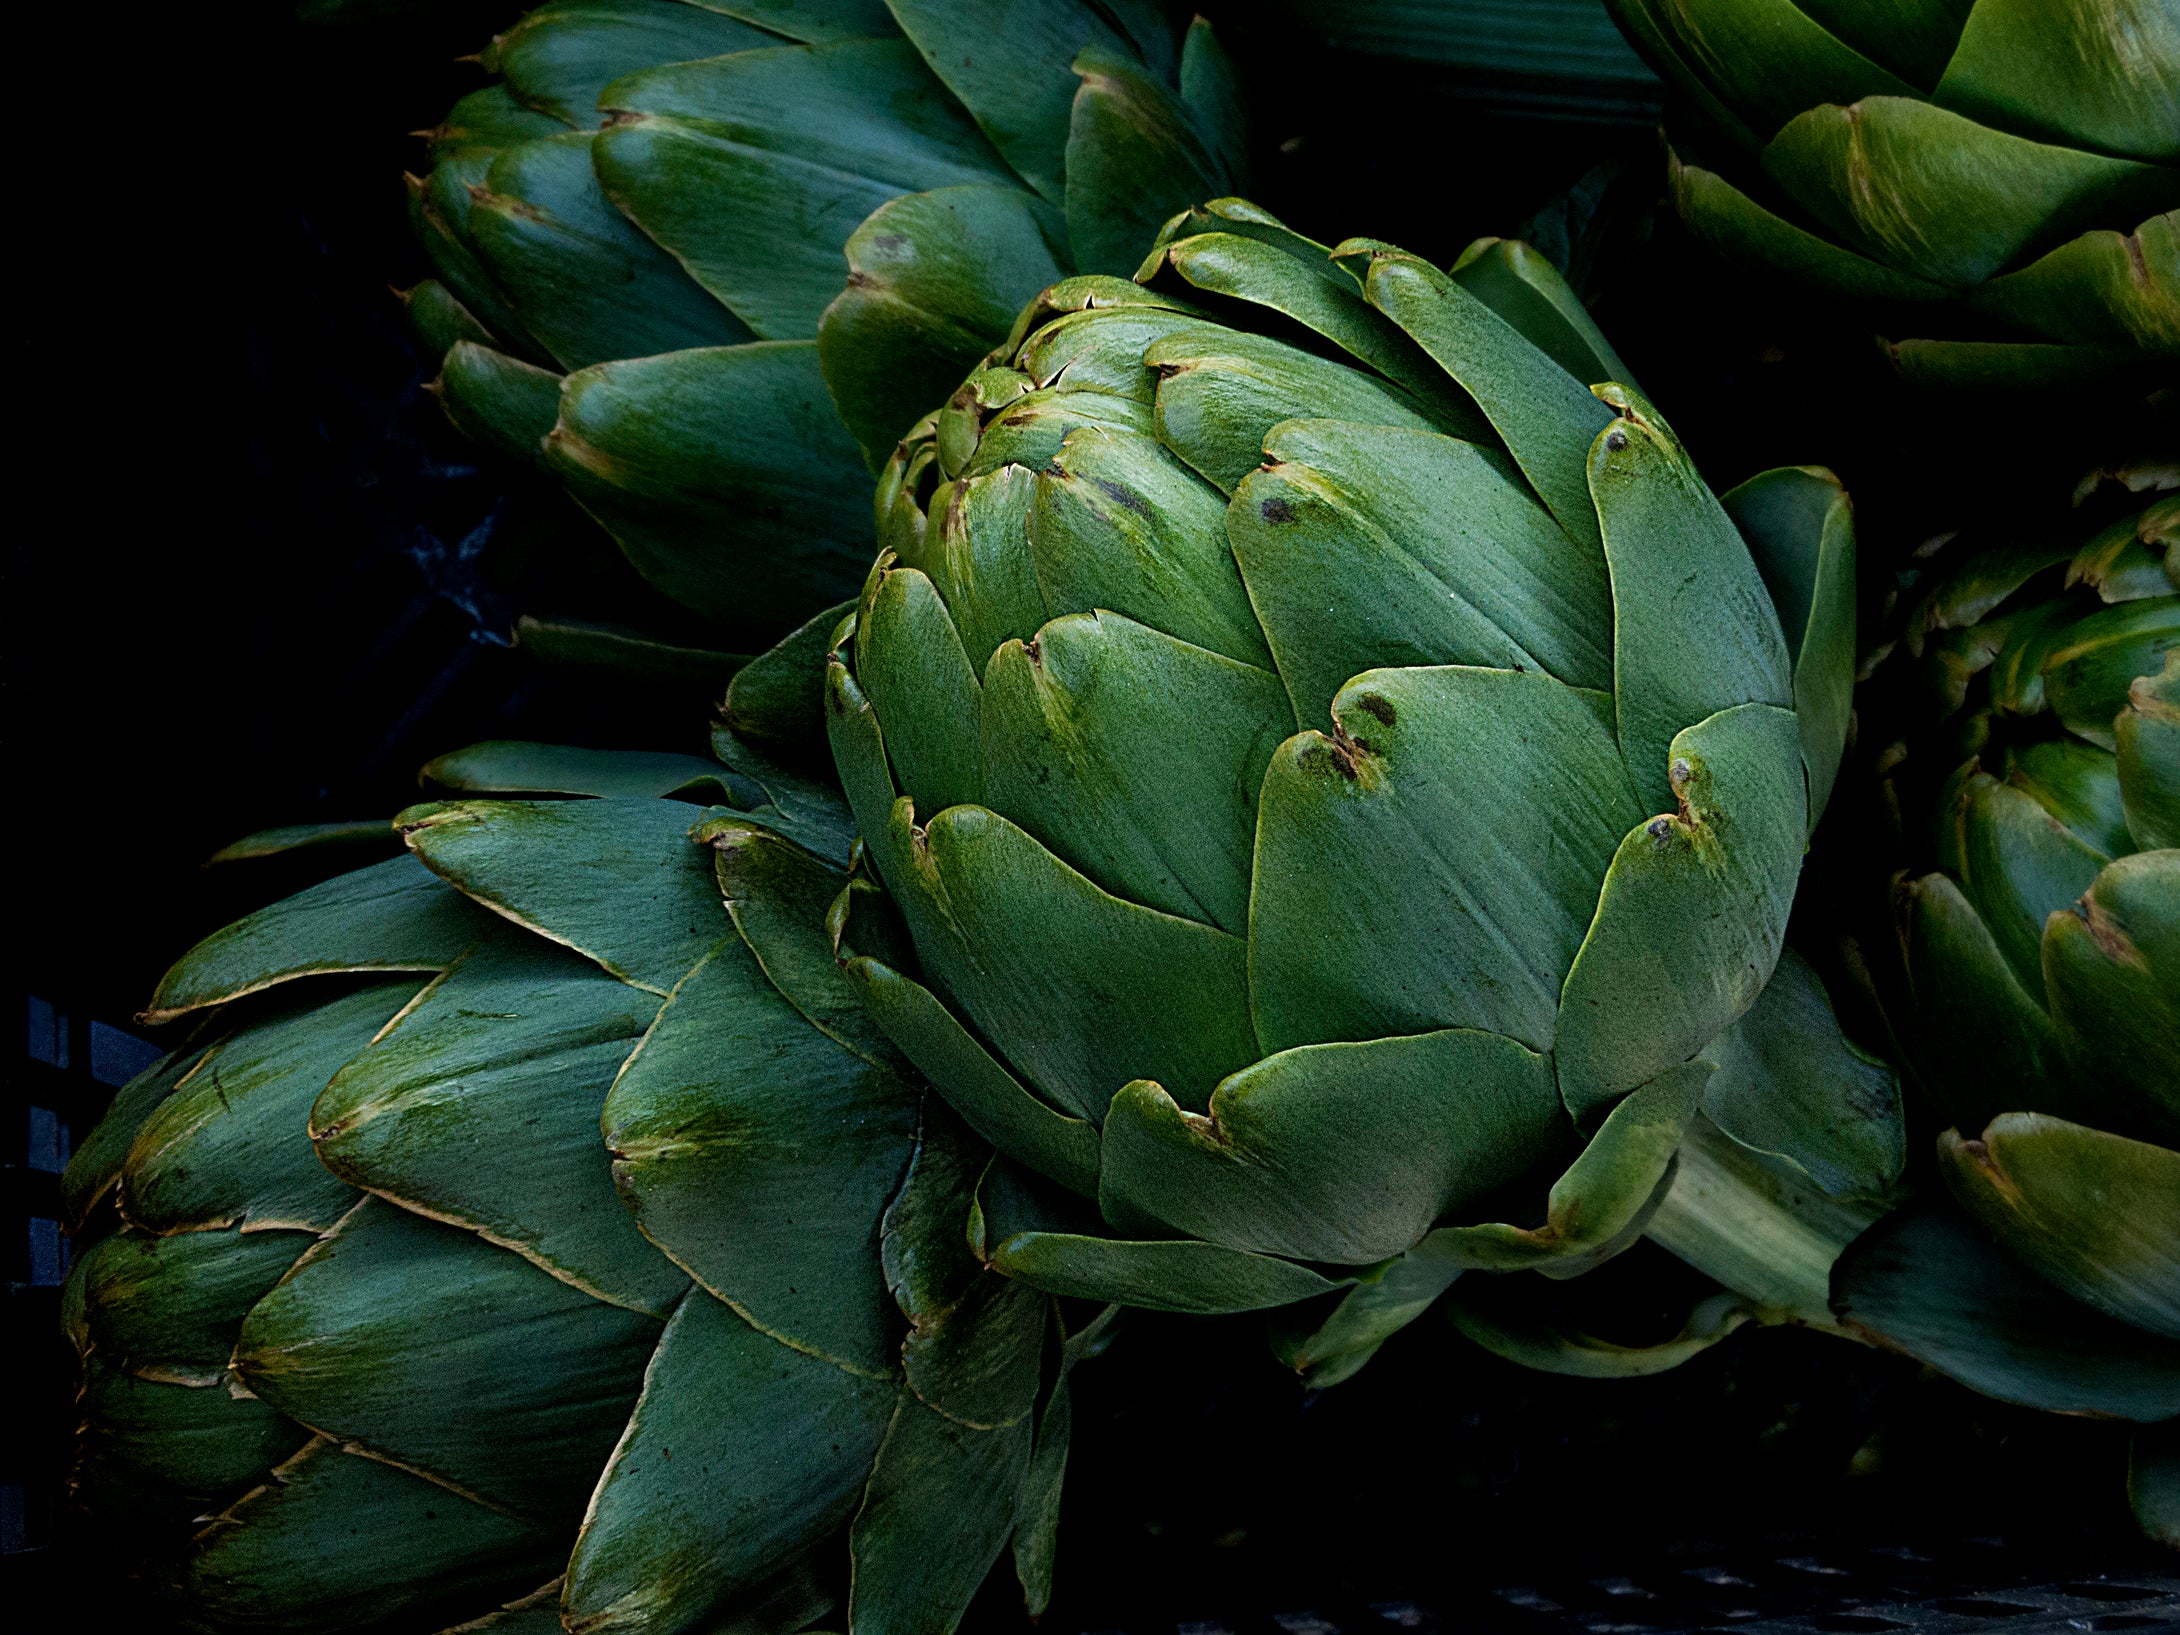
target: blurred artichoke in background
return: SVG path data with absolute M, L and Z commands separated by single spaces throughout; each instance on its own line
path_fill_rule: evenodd
M 1440 69 L 1463 102 L 1534 117 L 1643 122 L 1654 120 L 1663 88 L 1615 27 L 1602 0 L 1374 0 L 1368 5 L 1345 0 L 1274 0 L 1268 11 L 1346 51 Z
M 1958 303 L 1968 316 L 1960 338 L 1903 340 L 1890 350 L 1906 377 L 1931 384 L 2049 387 L 2168 376 L 2180 354 L 2180 12 L 2164 0 L 1921 0 L 1881 8 L 1823 0 L 1607 0 L 1629 39 L 1696 114 L 1699 138 L 1718 149 L 1716 165 L 1687 146 L 1671 163 L 1673 194 L 1689 227 L 1732 260 L 1776 272 L 1833 297 L 1923 307 Z
M 725 761 L 488 744 L 435 765 L 441 781 L 601 796 L 557 801 L 462 799 L 410 809 L 398 822 L 410 854 L 305 891 L 207 938 L 163 979 L 151 1015 L 205 1018 L 186 1045 L 123 1091 L 65 1177 L 80 1253 L 64 1309 L 85 1370 L 74 1494 L 115 1556 L 155 1584 L 188 1628 L 319 1630 L 437 1627 L 523 1597 L 506 1622 L 548 1630 L 800 1629 L 851 1584 L 847 1629 L 948 1630 L 1010 1539 L 1035 1612 L 1048 1592 L 1067 1414 L 1063 1369 L 1096 1335 L 1062 1341 L 1051 1300 L 982 1269 L 965 1247 L 970 1188 L 986 1157 L 864 1017 L 824 938 L 823 911 L 843 878 L 850 836 L 836 793 L 724 734 Z M 781 686 L 784 653 L 813 681 L 821 653 L 806 640 L 744 672 L 736 697 L 748 725 L 812 686 Z M 724 805 L 640 797 L 674 789 Z
M 872 860 L 909 935 L 892 939 L 873 885 L 850 890 L 835 916 L 843 954 L 879 1020 L 958 1111 L 1010 1159 L 986 1184 L 977 1226 L 996 1265 L 1051 1291 L 1199 1312 L 1271 1307 L 1351 1291 L 1291 1359 L 1318 1383 L 1345 1375 L 1467 1268 L 1576 1273 L 1631 1242 L 1656 1206 L 1714 1064 L 1701 1055 L 1754 1002 L 1775 965 L 1805 843 L 1844 742 L 1853 652 L 1851 512 L 1829 473 L 1766 472 L 1718 501 L 1553 269 L 1520 244 L 1482 240 L 1448 274 L 1385 244 L 1356 239 L 1328 252 L 1239 200 L 1176 217 L 1133 282 L 1083 277 L 1045 291 L 994 357 L 906 439 L 880 482 L 881 553 L 829 671 L 833 750 Z
M 437 388 L 453 421 L 481 442 L 543 467 L 607 530 L 649 582 L 710 621 L 766 641 L 852 590 L 869 558 L 871 471 L 913 421 L 1001 338 L 1024 299 L 1068 272 L 1127 272 L 1172 210 L 1237 184 L 1243 162 L 1239 97 L 1220 46 L 1201 19 L 1181 33 L 1152 0 L 550 0 L 497 37 L 479 58 L 495 83 L 460 100 L 431 137 L 429 176 L 412 184 L 413 222 L 439 277 L 408 293 L 413 321 L 445 359 Z
M 1901 733 L 1882 749 L 1887 798 L 1900 826 L 1908 865 L 1896 881 L 1897 959 L 1875 961 L 1889 1020 L 1934 1123 L 1942 1186 L 1857 1239 L 1834 1273 L 1834 1304 L 1846 1320 L 1986 1393 L 2031 1406 L 2167 1426 L 2140 1434 L 2135 1498 L 2147 1528 L 2180 1545 L 2180 1473 L 2171 1424 L 2180 1413 L 2180 530 L 2180 470 L 2165 460 L 2129 469 L 2127 512 L 2098 531 L 2041 529 L 1976 551 L 1952 544 L 1906 611 L 1901 641 L 1871 682 Z

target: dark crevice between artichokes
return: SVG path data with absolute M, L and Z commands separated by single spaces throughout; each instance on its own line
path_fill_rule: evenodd
M 407 1629 L 479 1615 L 581 1630 L 798 1629 L 842 1601 L 850 1630 L 947 1630 L 1010 1542 L 1032 1612 L 1049 1597 L 1068 1422 L 1067 1370 L 1102 1344 L 1109 1320 L 1071 1330 L 1047 1295 L 987 1273 L 965 1246 L 974 1185 L 988 1157 L 868 1020 L 827 944 L 823 916 L 846 876 L 853 833 L 811 750 L 824 622 L 746 667 L 730 692 L 715 759 L 488 743 L 434 762 L 428 776 L 455 794 L 397 819 L 407 853 L 274 904 L 201 943 L 162 980 L 151 1014 L 197 1020 L 188 1044 L 123 1091 L 64 1179 L 81 1253 L 64 1302 L 85 1378 L 74 1496 L 176 1620 L 194 1628 Z
M 978 1234 L 994 1266 L 1048 1291 L 1179 1311 L 1237 1311 L 1346 1294 L 1290 1357 L 1320 1384 L 1347 1375 L 1468 1268 L 1575 1275 L 1633 1241 L 1672 1196 L 1684 1134 L 1711 1097 L 1723 1141 L 1795 1051 L 1727 1043 L 1775 965 L 1803 845 L 1844 742 L 1853 650 L 1851 513 L 1828 472 L 1767 472 L 1718 503 L 1552 268 L 1523 246 L 1487 240 L 1445 274 L 1383 243 L 1311 244 L 1244 200 L 1220 200 L 1172 219 L 1133 282 L 1076 278 L 1047 289 L 944 409 L 918 422 L 878 482 L 880 553 L 828 667 L 831 743 L 876 876 L 835 906 L 835 941 L 873 1016 L 1002 1158 L 979 1192 Z M 1822 996 L 1760 1013 L 1816 1062 L 1847 1054 Z M 1521 1196 L 1528 1228 L 1476 1212 Z

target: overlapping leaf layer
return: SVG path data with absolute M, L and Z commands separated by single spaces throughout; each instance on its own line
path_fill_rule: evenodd
M 1849 0 L 1606 0 L 1630 41 L 1691 106 L 1720 158 L 1672 160 L 1672 187 L 1683 218 L 1723 253 L 1838 298 L 1918 306 L 1958 303 L 1977 321 L 1969 338 L 1899 341 L 1891 352 L 1907 377 L 1935 385 L 2056 387 L 2165 376 L 2180 356 L 2180 14 L 2162 0 L 1924 0 L 1880 7 Z
M 868 466 L 1001 335 L 1025 298 L 1067 272 L 1128 272 L 1164 215 L 1240 182 L 1240 109 L 1230 70 L 1207 24 L 1177 35 L 1161 8 L 1139 1 L 796 0 L 792 5 L 696 0 L 549 0 L 496 39 L 480 59 L 496 81 L 459 102 L 432 137 L 430 174 L 412 184 L 412 220 L 439 276 L 408 297 L 420 331 L 446 356 L 437 388 L 450 416 L 474 438 L 555 475 L 658 588 L 711 621 L 770 639 L 852 589 L 870 554 Z
M 1064 1370 L 1097 1336 L 1062 1334 L 1050 1299 L 986 1271 L 967 1248 L 973 1185 L 989 1156 L 865 1017 L 825 938 L 825 910 L 846 879 L 847 819 L 836 792 L 766 752 L 820 658 L 807 639 L 756 662 L 737 685 L 718 761 L 488 743 L 433 765 L 454 789 L 586 797 L 446 800 L 401 815 L 408 855 L 303 892 L 216 933 L 167 974 L 153 1014 L 201 1018 L 191 1042 L 123 1092 L 65 1178 L 82 1254 L 68 1288 L 68 1327 L 85 1366 L 75 1493 L 190 1628 L 321 1630 L 433 1627 L 521 1599 L 508 1619 L 586 1631 L 800 1628 L 848 1593 L 848 1628 L 883 1632 L 949 1630 L 1010 1539 L 1034 1610 L 1047 1592 L 1067 1421 Z

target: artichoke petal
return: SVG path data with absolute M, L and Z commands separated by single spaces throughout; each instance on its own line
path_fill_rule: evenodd
M 888 739 L 888 756 L 900 787 L 925 810 L 935 812 L 964 803 L 980 803 L 986 795 L 986 777 L 979 734 L 982 688 L 945 605 L 926 573 L 880 561 L 857 614 L 862 660 L 857 674 L 877 707 L 902 723 Z M 924 707 L 914 712 L 898 709 L 898 701 L 913 697 Z
M 419 771 L 419 783 L 470 793 L 551 795 L 616 798 L 679 798 L 726 804 L 735 796 L 723 766 L 711 759 L 668 752 L 614 751 L 514 740 L 489 740 L 433 759 Z
M 1741 0 L 1737 4 L 1697 7 L 1665 0 L 1623 0 L 1617 11 L 1624 24 L 1665 44 L 1685 74 L 1731 105 L 1734 113 L 1762 136 L 1770 135 L 1813 101 L 1851 102 L 1867 95 L 1913 96 L 1917 88 L 1871 60 L 1823 26 L 1821 16 L 1854 8 L 1837 3 L 1805 8 L 1789 0 Z M 1878 37 L 1900 41 L 1903 19 L 1894 18 Z M 1906 8 L 1911 19 L 1924 8 Z
M 2180 1136 L 2180 1064 L 2171 1042 L 2180 1032 L 2180 849 L 2134 852 L 2101 870 L 2078 901 L 2050 915 L 2042 941 L 2042 976 L 2056 1028 L 2085 1085 L 2097 1086 L 2098 1123 L 2167 1140 Z M 2034 1109 L 2065 1113 L 2064 1107 Z
M 1829 1272 L 1845 1248 L 1887 1210 L 1889 1199 L 1831 1197 L 1800 1168 L 1767 1157 L 1723 1132 L 1700 1112 L 1683 1137 L 1670 1189 L 1645 1227 L 1644 1234 L 1702 1273 L 1752 1301 L 1763 1314 L 1824 1328 L 1836 1327 L 1829 1305 Z
M 1640 797 L 1654 812 L 1677 799 L 1670 746 L 1682 729 L 1740 705 L 1794 705 L 1785 637 L 1772 598 L 1736 528 L 1656 412 L 1621 388 L 1609 388 L 1610 396 L 1624 411 L 1587 451 L 1588 491 L 1594 494 L 1613 597 L 1614 697 L 1621 753 Z M 1700 666 L 1687 661 L 1695 651 L 1706 655 Z
M 558 1571 L 566 1536 L 470 1500 L 386 1461 L 347 1451 L 331 1436 L 314 1437 L 204 1528 L 186 1566 L 181 1588 L 197 1617 L 235 1625 L 277 1623 L 348 1627 L 423 1616 L 517 1593 Z
M 1719 501 L 1746 543 L 1778 613 L 1792 670 L 1793 703 L 1800 731 L 1812 833 L 1827 805 L 1851 729 L 1856 662 L 1855 539 L 1852 506 L 1837 478 L 1824 468 L 1788 467 L 1762 473 L 1721 496 Z
M 1283 1306 L 1335 1290 L 1341 1284 L 1295 1262 L 1188 1239 L 1136 1240 L 1028 1229 L 1003 1238 L 991 1252 L 990 1263 L 998 1272 L 1055 1295 L 1108 1302 L 1154 1310 L 1204 1314 L 1224 1314 Z
M 149 1114 L 135 1135 L 121 1178 L 119 1201 L 125 1219 L 147 1231 L 162 1233 L 241 1225 L 247 1230 L 328 1231 L 349 1210 L 357 1193 L 317 1162 L 308 1137 L 308 1107 L 343 1061 L 355 1055 L 418 995 L 419 983 L 397 980 L 370 984 L 356 992 L 311 1008 L 289 1006 L 236 1030 L 201 1058 L 193 1071 Z
M 2136 678 L 2129 686 L 2129 706 L 2115 720 L 2118 777 L 2128 831 L 2138 848 L 2147 850 L 2180 846 L 2180 655 L 2168 653 L 2159 672 Z
M 1953 292 L 1945 285 L 1903 271 L 1828 240 L 1763 206 L 1716 172 L 1681 160 L 1676 152 L 1670 155 L 1669 180 L 1677 210 L 1690 229 L 1723 257 L 1745 267 L 1775 272 L 1804 288 L 1836 298 L 1899 303 L 1927 303 L 1948 300 Z
M 897 1402 L 898 1382 L 856 1374 L 774 1340 L 700 1289 L 692 1291 L 670 1320 L 643 1380 L 643 1391 L 595 1490 L 571 1555 L 562 1600 L 563 1617 L 578 1628 L 605 1631 L 694 1626 L 761 1596 L 778 1572 L 852 1520 Z
M 1601 556 L 1563 531 L 1498 453 L 1433 432 L 1312 418 L 1279 424 L 1264 440 L 1264 468 L 1243 478 L 1226 513 L 1228 538 L 1300 722 L 1322 721 L 1340 687 L 1364 669 L 1451 664 L 1542 671 L 1573 686 L 1602 692 L 1612 684 L 1612 594 Z
M 2170 163 L 2180 159 L 2180 28 L 2180 16 L 2152 0 L 1976 0 L 1932 98 L 1939 105 L 2005 129 L 2116 155 Z
M 1055 204 L 1064 202 L 1070 113 L 1079 86 L 1073 66 L 1086 47 L 1126 59 L 1140 56 L 1134 42 L 1112 27 L 1105 9 L 1076 0 L 887 0 L 894 20 L 1011 166 L 1038 193 Z
M 1124 276 L 1140 262 L 1141 247 L 1161 221 L 1198 200 L 1231 192 L 1235 180 L 1204 146 L 1182 99 L 1130 58 L 1089 47 L 1071 65 L 1080 82 L 1073 100 L 1066 150 L 1064 199 L 1073 261 L 1080 271 Z
M 2180 210 L 2146 219 L 2131 235 L 2098 228 L 2060 245 L 2029 265 L 1983 283 L 1970 296 L 1971 307 L 2057 341 L 2102 348 L 2137 348 L 2154 358 L 2180 356 Z
M 556 1529 L 573 1522 L 617 1436 L 661 1331 L 661 1319 L 602 1301 L 479 1238 L 372 1197 L 355 1206 L 250 1312 L 237 1339 L 234 1370 L 250 1390 L 298 1420 L 479 1503 Z M 503 1428 L 509 1422 L 524 1426 L 523 1458 L 509 1459 Z
M 1470 435 L 1489 432 L 1478 417 L 1457 425 L 1434 426 L 1419 403 L 1392 386 L 1270 338 L 1204 326 L 1190 326 L 1146 348 L 1141 363 L 1157 377 L 1153 427 L 1160 441 L 1230 498 L 1242 480 L 1264 460 L 1267 436 L 1278 422 L 1301 417 Z
M 490 927 L 490 918 L 410 856 L 403 856 L 334 878 L 244 917 L 201 941 L 163 976 L 143 1019 L 157 1024 L 303 976 L 355 972 L 436 971 L 451 963 Z
M 1755 1002 L 1779 957 L 1806 833 L 1794 716 L 1766 704 L 1725 710 L 1674 737 L 1670 758 L 1678 810 L 1634 826 L 1618 845 L 1581 946 L 1564 983 L 1554 1053 L 1561 1092 L 1578 1124 L 1587 1124 L 1619 1095 L 1693 1057 Z
M 1606 699 L 1533 672 L 1448 667 L 1364 672 L 1334 700 L 1334 735 L 1306 731 L 1282 746 L 1265 775 L 1248 948 L 1257 1033 L 1267 1053 L 1312 1044 L 1469 1027 L 1506 1035 L 1534 1051 L 1550 1049 L 1561 993 L 1619 838 L 1640 816 L 1605 722 Z
M 432 389 L 453 426 L 478 443 L 526 466 L 544 466 L 544 440 L 559 418 L 562 375 L 521 361 L 489 346 L 462 337 L 446 351 Z
M 754 334 L 613 206 L 600 187 L 592 150 L 598 133 L 568 134 L 508 149 L 494 159 L 481 188 L 473 187 L 465 232 L 470 244 L 527 329 L 565 370 L 618 358 L 750 340 Z
M 69 1482 L 69 1498 L 100 1513 L 154 1525 L 185 1525 L 232 1502 L 262 1484 L 266 1472 L 296 1454 L 313 1434 L 258 1397 L 234 1394 L 224 1367 L 207 1382 L 183 1382 L 171 1377 L 147 1378 L 109 1366 L 95 1357 L 87 1361 L 79 1407 L 85 1426 Z
M 1270 653 L 1228 543 L 1225 502 L 1148 436 L 1087 425 L 1073 432 L 1042 473 L 1027 521 L 1031 557 L 1048 607 L 1054 615 L 1111 611 L 1242 664 L 1270 668 Z
M 1541 253 L 1516 239 L 1482 238 L 1471 243 L 1448 270 L 1452 278 L 1498 313 L 1571 376 L 1587 386 L 1615 380 L 1635 385 L 1635 379 L 1557 267 Z
M 1494 1355 L 1536 1370 L 1586 1378 L 1635 1378 L 1664 1372 L 1676 1367 L 1737 1331 L 1752 1315 L 1743 1301 L 1731 1293 L 1709 1295 L 1692 1307 L 1679 1332 L 1664 1341 L 1638 1346 L 1623 1345 L 1561 1326 L 1499 1298 L 1468 1296 L 1469 1285 L 1463 1285 L 1463 1294 L 1448 1300 L 1447 1318 L 1467 1338 Z
M 1847 1248 L 1832 1273 L 1832 1305 L 1844 1323 L 1993 1397 L 2048 1411 L 2104 1415 L 2149 1423 L 2180 1414 L 2180 1344 L 2116 1321 L 2070 1299 L 2022 1265 L 1944 1198 L 1930 1198 L 1908 1205 L 1875 1224 Z
M 600 799 L 567 802 L 453 801 L 412 807 L 398 819 L 411 850 L 436 872 L 504 917 L 587 956 L 619 979 L 664 997 L 709 950 L 719 936 L 717 890 L 706 854 L 686 841 L 694 813 L 681 802 Z
M 2180 199 L 2180 180 L 2166 167 L 2057 147 L 1978 124 L 1955 112 L 1898 96 L 1874 95 L 1841 107 L 1825 101 L 1786 124 L 1764 151 L 1764 168 L 1776 183 L 1827 227 L 1882 262 L 1943 285 L 1968 286 L 2093 228 L 2173 208 Z
M 1391 318 L 1369 305 L 1355 276 L 1332 259 L 1326 247 L 1283 231 L 1267 237 L 1256 223 L 1221 212 L 1204 223 L 1211 229 L 1179 238 L 1154 251 L 1151 264 L 1167 265 L 1186 289 L 1256 305 L 1282 315 L 1325 338 L 1416 397 L 1432 421 L 1457 426 L 1477 423 L 1474 405 Z
M 2037 1113 L 2010 1113 L 1993 1120 L 1978 1137 L 1964 1139 L 1956 1129 L 1941 1133 L 1937 1148 L 1945 1181 L 1962 1207 L 2028 1267 L 2084 1304 L 2154 1334 L 2180 1341 L 2180 1153 Z
M 898 1047 L 934 1085 L 970 1127 L 1010 1157 L 1090 1198 L 1098 1194 L 1099 1134 L 1095 1124 L 1060 1113 L 1037 1098 L 921 984 L 871 956 L 850 957 L 845 966 L 867 1005 Z
M 312 1106 L 308 1128 L 322 1164 L 352 1185 L 401 1200 L 406 1207 L 477 1233 L 598 1299 L 664 1320 L 687 1282 L 643 1240 L 613 1196 L 613 1177 L 599 1140 L 598 1110 L 622 1063 L 659 1011 L 658 998 L 608 976 L 588 960 L 506 928 L 464 957 L 334 1075 Z M 493 1152 L 496 1162 L 480 1166 L 478 1152 Z
M 918 1098 L 909 1082 L 817 1033 L 766 981 L 746 947 L 728 941 L 687 976 L 605 1100 L 604 1121 L 615 1181 L 647 1237 L 758 1331 L 798 1350 L 873 1379 L 888 1374 L 899 1326 L 870 1246 L 911 1156 Z
M 872 464 L 882 458 L 930 403 L 940 400 L 1004 333 L 1015 312 L 1037 289 L 1060 277 L 1068 261 L 1035 196 L 1011 185 L 963 185 L 900 196 L 876 209 L 845 241 L 849 278 L 818 321 L 818 337 L 825 378 L 840 417 Z
M 1955 806 L 1959 840 L 1957 854 L 1947 860 L 2027 992 L 2042 991 L 2042 944 L 2048 917 L 2076 902 L 2111 859 L 2082 842 L 2028 794 L 1979 772 L 1959 780 Z
M 1568 1138 L 1548 1059 L 1501 1035 L 1449 1029 L 1419 1036 L 1301 1047 L 1266 1057 L 1223 1082 L 1211 1098 L 1208 1117 L 1184 1113 L 1160 1086 L 1140 1080 L 1121 1089 L 1105 1118 L 1101 1187 L 1104 1194 L 1192 1236 L 1236 1248 L 1345 1265 L 1370 1264 L 1411 1247 L 1439 1219 L 1514 1180 Z
M 1915 1002 L 1909 1026 L 1915 1055 L 1946 1113 L 1964 1126 L 1977 1126 L 2008 1107 L 2065 1112 L 2067 1098 L 2080 1090 L 2063 1053 L 2061 1037 L 2043 1006 L 2041 990 L 2025 990 L 1976 908 L 1948 875 L 1933 873 L 1902 884 L 1899 900 L 1903 957 Z
M 981 739 L 986 801 L 1071 865 L 1122 898 L 1246 935 L 1256 826 L 1256 792 L 1270 758 L 1294 725 L 1284 690 L 1274 674 L 1185 643 L 1114 613 L 1059 617 L 1042 627 L 1030 645 L 1009 640 L 992 653 L 981 694 Z
M 571 375 L 562 388 L 560 417 L 545 440 L 545 464 L 617 542 L 639 572 L 667 595 L 716 622 L 774 631 L 852 593 L 868 560 L 872 536 L 870 479 L 857 447 L 833 414 L 814 341 L 693 348 L 604 363 Z
M 1366 256 L 1365 292 L 1372 306 L 1388 316 L 1475 400 L 1560 526 L 1576 541 L 1595 546 L 1600 536 L 1587 477 L 1590 441 L 1613 417 L 1607 406 L 1479 298 L 1420 258 L 1384 247 L 1363 248 L 1351 240 L 1333 253 Z
M 1440 1227 L 1425 1237 L 1414 1253 L 1463 1269 L 1502 1272 L 1534 1269 L 1552 1277 L 1574 1277 L 1627 1248 L 1645 1229 L 1670 1191 L 1682 1138 L 1698 1110 L 1712 1067 L 1700 1059 L 1674 1067 L 1621 1098 L 1549 1191 L 1544 1222 L 1534 1228 L 1497 1223 Z
M 595 129 L 604 86 L 626 73 L 664 61 L 709 57 L 779 44 L 780 34 L 735 20 L 727 8 L 663 3 L 659 0 L 569 4 L 565 1 L 530 12 L 493 41 L 489 61 L 516 100 L 577 130 Z

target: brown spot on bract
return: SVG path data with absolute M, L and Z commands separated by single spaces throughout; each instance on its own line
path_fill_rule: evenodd
M 2148 963 L 2135 943 L 2119 925 L 2113 921 L 2094 898 L 2085 896 L 2072 906 L 2072 910 L 2085 924 L 2092 940 L 2103 955 L 2114 963 L 2147 971 Z
M 1396 725 L 1397 709 L 1389 699 L 1374 693 L 1366 693 L 1358 696 L 1355 701 L 1357 706 L 1387 726 Z
M 1616 426 L 1607 435 L 1605 440 L 1607 449 L 1615 452 L 1625 449 L 1628 440 L 1625 432 Z
M 1337 770 L 1347 781 L 1354 782 L 1358 776 L 1358 761 L 1363 749 L 1348 733 L 1342 725 L 1335 720 L 1332 735 L 1325 742 Z
M 1264 500 L 1260 506 L 1260 514 L 1265 521 L 1276 524 L 1286 523 L 1293 520 L 1293 508 L 1283 499 L 1275 497 Z
M 1093 485 L 1124 508 L 1147 519 L 1155 518 L 1153 509 L 1143 495 L 1128 485 L 1101 477 L 1092 479 Z

